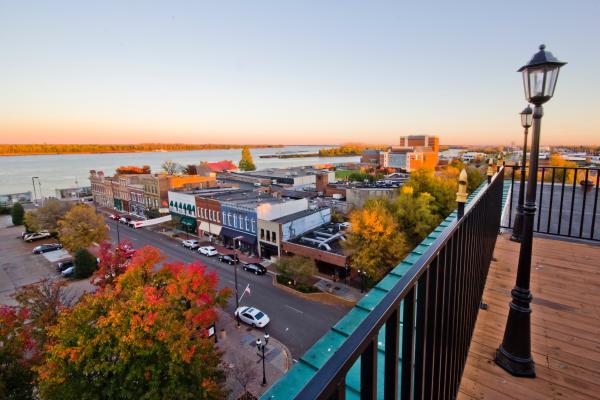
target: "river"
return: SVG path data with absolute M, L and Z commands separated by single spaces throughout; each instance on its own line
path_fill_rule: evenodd
M 39 177 L 41 183 L 43 195 L 47 197 L 55 195 L 55 189 L 91 185 L 88 178 L 90 170 L 104 171 L 105 175 L 112 175 L 119 166 L 132 165 L 138 166 L 150 165 L 152 172 L 160 172 L 160 165 L 167 159 L 184 165 L 201 163 L 201 161 L 212 162 L 224 160 L 232 160 L 236 165 L 241 157 L 241 149 L 233 150 L 210 150 L 163 152 L 118 153 L 88 154 L 39 155 L 31 156 L 0 156 L 0 194 L 5 194 L 32 191 L 32 177 Z M 360 157 L 324 157 L 288 158 L 283 159 L 275 158 L 260 158 L 259 155 L 273 154 L 281 152 L 304 152 L 315 153 L 325 146 L 289 146 L 280 148 L 250 149 L 257 169 L 273 168 L 332 163 L 359 162 Z

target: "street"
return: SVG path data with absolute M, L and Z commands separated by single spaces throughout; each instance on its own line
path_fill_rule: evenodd
M 273 285 L 271 275 L 261 275 L 257 276 L 242 269 L 240 264 L 238 268 L 238 288 L 240 297 L 248 284 L 250 285 L 250 293 L 246 293 L 243 297 L 240 305 L 254 306 L 267 314 L 271 320 L 265 331 L 288 347 L 293 357 L 297 359 L 311 346 L 348 311 L 350 307 L 346 305 L 331 305 L 305 299 L 287 292 Z M 188 250 L 181 245 L 180 241 L 147 229 L 134 229 L 120 224 L 119 229 L 121 241 L 130 241 L 136 249 L 147 245 L 158 248 L 167 259 L 166 262 L 179 261 L 186 263 L 200 262 L 207 266 L 207 270 L 216 272 L 219 279 L 219 287 L 227 287 L 234 288 L 234 266 L 219 262 L 215 257 L 211 258 L 202 256 L 195 251 Z M 110 232 L 113 242 L 117 241 L 117 233 L 116 222 L 107 218 L 107 223 L 110 227 Z M 235 308 L 235 299 L 233 295 L 225 309 L 232 316 Z

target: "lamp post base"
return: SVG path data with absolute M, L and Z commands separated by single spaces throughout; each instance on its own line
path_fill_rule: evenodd
M 515 220 L 513 226 L 512 234 L 509 240 L 520 243 L 522 239 L 522 229 L 524 212 L 522 206 L 517 206 L 517 209 L 515 215 Z
M 530 357 L 526 359 L 514 356 L 505 351 L 502 344 L 496 352 L 495 361 L 497 364 L 512 375 L 520 377 L 536 378 L 535 368 L 535 364 L 532 358 Z

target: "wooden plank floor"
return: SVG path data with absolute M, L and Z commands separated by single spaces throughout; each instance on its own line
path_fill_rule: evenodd
M 515 378 L 496 365 L 493 360 L 496 349 L 501 343 L 507 316 L 511 290 L 515 283 L 519 244 L 509 241 L 506 232 L 498 240 L 494 255 L 497 260 L 491 264 L 483 300 L 489 306 L 486 311 L 480 310 L 458 398 L 463 400 L 480 399 L 600 399 L 600 246 L 575 243 L 559 240 L 534 238 L 531 283 L 533 297 L 531 321 L 532 325 L 532 349 L 537 375 L 535 379 Z

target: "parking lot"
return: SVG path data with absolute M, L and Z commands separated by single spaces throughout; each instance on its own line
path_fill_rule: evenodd
M 54 267 L 56 263 L 49 260 L 61 259 L 69 255 L 62 252 L 50 252 L 43 255 L 32 255 L 32 249 L 40 244 L 57 242 L 53 239 L 45 239 L 28 244 L 19 238 L 24 228 L 21 226 L 15 227 L 11 225 L 9 216 L 1 216 L 0 221 L 0 304 L 16 304 L 11 296 L 17 288 L 40 281 L 47 278 L 54 279 L 62 279 Z M 70 281 L 68 288 L 72 295 L 77 296 L 86 291 L 90 291 L 94 288 L 87 279 L 79 281 Z

